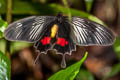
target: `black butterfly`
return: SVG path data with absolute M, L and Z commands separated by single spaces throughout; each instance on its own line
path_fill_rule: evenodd
M 54 49 L 59 53 L 65 54 L 66 53 L 71 54 L 71 52 L 76 50 L 76 45 L 83 46 L 88 46 L 92 45 L 105 46 L 112 45 L 115 39 L 115 37 L 113 33 L 108 28 L 104 27 L 101 25 L 95 22 L 91 21 L 90 20 L 76 17 L 72 17 L 72 19 L 73 20 L 69 21 L 67 16 L 63 16 L 60 12 L 57 16 L 34 16 L 22 19 L 17 21 L 13 23 L 8 25 L 8 27 L 5 31 L 5 35 L 4 33 L 6 39 L 12 41 L 23 41 L 32 42 L 36 44 L 34 46 L 41 52 L 45 52 L 45 53 L 50 49 Z
M 7 29 L 6 29 L 4 34 L 6 39 L 12 41 L 25 41 L 35 43 L 34 45 L 40 53 L 41 52 L 47 53 L 48 50 L 53 49 L 57 51 L 57 53 L 64 54 L 69 53 L 67 54 L 71 54 L 71 52 L 76 50 L 76 45 L 83 46 L 90 46 L 94 45 L 101 46 L 105 46 L 112 45 L 115 39 L 115 37 L 113 33 L 107 28 L 95 22 L 91 21 L 90 20 L 76 17 L 72 17 L 72 19 L 73 20 L 69 21 L 67 16 L 63 16 L 62 13 L 60 13 L 56 16 L 34 16 L 22 19 L 15 22 L 11 24 L 9 24 Z

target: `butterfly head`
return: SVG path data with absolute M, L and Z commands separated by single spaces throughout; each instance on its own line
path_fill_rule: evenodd
M 57 16 L 57 21 L 58 23 L 62 23 L 62 19 L 63 15 L 62 12 L 59 12 Z
M 63 16 L 62 12 L 59 12 L 57 16 L 58 17 L 62 17 Z

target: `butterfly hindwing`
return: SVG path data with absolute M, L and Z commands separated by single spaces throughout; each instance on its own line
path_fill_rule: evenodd
M 95 45 L 99 45 L 103 46 L 112 45 L 114 41 L 115 37 L 113 33 L 107 28 L 95 22 L 91 21 L 90 20 L 76 17 L 72 17 L 72 21 L 71 26 L 72 24 L 71 29 L 71 34 L 73 38 L 72 38 L 75 44 L 77 45 L 84 46 Z
M 63 23 L 62 21 L 62 23 L 57 26 L 59 26 L 59 30 L 57 35 L 57 39 L 55 44 L 54 49 L 56 49 L 58 53 L 64 53 L 62 54 L 67 53 L 71 54 L 71 52 L 75 50 L 76 47 L 75 46 L 70 36 L 71 36 L 70 33 L 70 24 L 64 21 Z
M 51 47 L 52 46 L 51 41 L 50 32 L 48 31 L 39 39 L 41 40 L 36 41 L 34 45 L 34 46 L 38 51 L 39 49 L 39 52 L 47 53 L 47 52 Z
M 38 51 L 39 49 L 39 52 L 47 53 L 48 50 L 52 49 L 53 44 L 54 40 L 51 36 L 51 29 L 56 22 L 57 21 L 51 21 L 50 23 L 46 24 L 46 26 L 47 28 L 43 30 L 41 37 L 40 35 L 41 39 L 40 37 L 39 40 L 35 42 L 34 46 Z

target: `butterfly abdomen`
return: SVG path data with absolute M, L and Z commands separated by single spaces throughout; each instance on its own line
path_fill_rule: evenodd
M 58 25 L 56 24 L 54 24 L 51 29 L 51 38 L 55 38 L 56 35 L 58 31 Z

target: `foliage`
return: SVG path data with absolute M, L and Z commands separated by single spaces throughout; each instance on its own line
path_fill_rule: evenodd
M 120 37 L 117 37 L 114 45 L 114 49 L 117 54 L 118 59 L 120 60 Z
M 58 72 L 49 78 L 48 80 L 73 80 L 79 72 L 80 68 L 82 64 L 85 60 L 87 57 L 87 52 L 86 52 L 84 57 L 78 62 L 70 66 L 64 70 L 62 70 Z
M 26 47 L 30 47 L 32 45 L 30 43 L 22 42 L 11 42 L 10 51 L 12 55 L 14 53 L 21 50 Z
M 7 56 L 5 56 L 1 51 L 0 53 L 0 80 L 10 80 L 11 67 L 10 69 L 11 65 L 10 67 L 10 61 Z
M 7 22 L 3 21 L 0 17 L 0 38 L 4 37 L 3 36 L 3 33 L 5 29 L 7 26 Z
M 84 69 L 81 69 L 76 78 L 76 80 L 95 80 L 92 74 L 88 71 Z
M 13 9 L 12 14 L 13 12 L 13 15 L 23 14 L 38 15 L 44 15 L 42 14 L 46 15 L 50 15 L 57 14 L 59 12 L 63 12 L 64 14 L 68 14 L 68 10 L 69 12 L 70 11 L 72 16 L 75 16 L 84 17 L 99 23 L 104 25 L 104 23 L 99 19 L 92 15 L 82 11 L 70 8 L 69 11 L 68 8 L 66 8 L 58 4 L 53 4 L 55 3 L 49 4 L 44 4 L 36 3 L 32 3 L 25 1 L 14 1 Z M 0 12 L 0 13 L 4 14 L 5 13 L 5 9 L 3 8 L 0 8 L 1 9 Z
M 92 7 L 93 1 L 95 0 L 85 0 L 87 12 L 90 12 Z
M 0 39 L 0 45 L 3 45 L 1 46 L 0 47 L 0 51 L 3 53 L 7 52 L 5 51 L 6 49 L 6 41 L 4 39 Z
M 112 68 L 112 70 L 108 73 L 109 74 L 105 76 L 103 80 L 107 80 L 109 78 L 114 76 L 120 72 L 120 63 L 115 64 Z
M 104 77 L 104 80 L 108 80 L 107 79 L 114 76 L 120 72 L 120 63 L 115 64 L 112 68 L 112 69 L 109 73 L 109 74 Z M 120 62 L 120 37 L 117 37 L 114 45 L 114 49 L 116 53 L 119 60 Z

